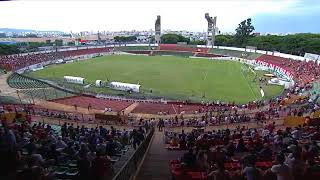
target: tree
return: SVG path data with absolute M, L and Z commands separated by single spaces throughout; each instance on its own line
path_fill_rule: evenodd
M 155 43 L 155 36 L 153 35 L 149 37 L 150 42 L 151 44 Z
M 161 43 L 166 44 L 177 44 L 179 42 L 186 42 L 188 45 L 190 41 L 190 38 L 185 37 L 181 35 L 169 33 L 167 34 L 165 34 L 161 36 Z
M 0 44 L 0 55 L 7 55 L 20 53 L 20 51 L 17 46 L 18 45 L 12 45 Z
M 61 39 L 56 39 L 55 41 L 55 45 L 58 46 L 62 46 L 63 44 L 63 40 Z
M 120 42 L 120 36 L 115 36 L 114 39 L 115 42 Z
M 47 41 L 46 39 L 46 44 L 49 45 L 51 45 L 51 40 L 49 38 Z
M 207 41 L 205 40 L 193 40 L 195 41 L 190 41 L 189 44 L 192 45 L 206 45 L 207 43 Z
M 115 36 L 114 39 L 115 42 L 120 42 L 118 43 L 125 42 L 123 43 L 128 42 L 132 42 L 137 40 L 137 37 L 135 36 Z
M 215 44 L 218 46 L 234 46 L 235 44 L 235 40 L 234 36 L 230 35 L 217 35 L 215 40 Z
M 166 35 L 162 35 L 161 38 L 161 42 L 165 44 L 177 44 L 178 41 L 179 43 L 179 36 L 175 34 L 164 34 Z
M 251 18 L 247 18 L 249 19 L 243 21 L 239 24 L 237 30 L 236 28 L 236 33 L 235 38 L 236 36 L 236 41 L 237 45 L 242 46 L 246 41 L 250 37 L 252 37 L 252 33 L 255 29 L 251 22 Z
M 74 43 L 76 42 L 72 41 L 67 43 L 69 47 L 70 46 L 74 46 L 76 44 Z

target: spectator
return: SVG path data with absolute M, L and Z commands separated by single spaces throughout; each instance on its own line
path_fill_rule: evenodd
M 112 171 L 111 165 L 111 161 L 110 158 L 102 156 L 100 152 L 98 150 L 96 153 L 96 157 L 92 162 L 92 169 L 91 167 L 92 174 L 92 178 L 95 180 L 103 180 L 107 178 L 107 177 L 111 175 Z
M 281 153 L 276 156 L 276 165 L 273 165 L 271 169 L 271 171 L 277 175 L 277 179 L 280 180 L 292 180 L 293 178 L 290 169 L 284 162 L 285 162 L 285 158 L 284 154 Z
M 303 179 L 303 173 L 305 170 L 305 165 L 303 161 L 301 159 L 301 155 L 299 151 L 295 151 L 293 154 L 293 156 L 294 157 L 290 158 L 288 156 L 287 163 L 290 169 L 294 179 L 296 180 Z
M 60 155 L 60 152 L 56 150 L 56 145 L 54 144 L 52 144 L 49 151 L 48 151 L 46 156 L 48 159 L 52 159 L 56 161 L 57 162 Z
M 236 147 L 236 151 L 239 152 L 246 152 L 247 150 L 246 146 L 245 148 L 244 140 L 241 138 L 240 138 L 238 143 Z
M 62 139 L 62 137 L 58 137 L 57 143 L 56 144 L 56 148 L 62 150 L 67 147 L 67 145 Z
M 160 130 L 161 132 L 164 127 L 164 123 L 163 119 L 160 119 L 158 123 L 159 132 Z
M 79 152 L 79 158 L 77 162 L 79 169 L 79 175 L 81 176 L 79 176 L 81 180 L 86 180 L 90 178 L 90 160 L 88 158 L 87 153 L 83 150 Z M 80 148 L 83 149 L 85 148 Z
M 14 150 L 14 149 L 16 146 L 16 139 L 15 135 L 11 129 L 9 129 L 7 123 L 4 121 L 2 121 L 3 129 L 4 129 L 4 133 L 2 134 L 3 138 L 7 145 L 8 148 L 9 146 L 10 150 Z
M 186 167 L 190 167 L 191 168 L 195 167 L 196 163 L 196 157 L 193 151 L 193 149 L 189 149 L 189 151 L 184 154 L 181 160 L 182 164 Z
M 202 152 L 199 152 L 197 157 L 197 161 L 196 166 L 198 170 L 206 172 L 209 168 L 207 157 L 206 153 Z
M 139 140 L 141 140 L 141 136 L 139 132 L 135 129 L 134 129 L 130 136 L 130 139 L 134 140 L 133 141 L 133 145 L 134 149 L 138 148 L 136 147 L 139 146 L 141 141 Z
M 255 157 L 253 155 L 249 155 L 246 159 L 244 163 L 244 167 L 242 171 L 242 173 L 246 178 L 248 180 L 257 180 L 261 179 L 261 174 L 259 170 L 255 167 L 255 162 L 256 164 Z
M 264 160 L 272 160 L 272 155 L 273 153 L 268 143 L 266 143 L 264 144 L 262 149 L 259 153 L 260 158 Z
M 229 180 L 231 179 L 228 171 L 226 170 L 225 169 L 223 162 L 217 162 L 217 170 L 213 171 L 212 172 L 208 174 L 209 179 L 216 180 Z

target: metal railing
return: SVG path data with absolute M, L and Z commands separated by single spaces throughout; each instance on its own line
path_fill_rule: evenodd
M 146 138 L 140 145 L 134 153 L 130 158 L 125 164 L 113 178 L 112 180 L 128 180 L 132 179 L 134 175 L 135 175 L 142 160 L 147 150 L 150 143 L 155 130 L 156 129 L 152 128 Z

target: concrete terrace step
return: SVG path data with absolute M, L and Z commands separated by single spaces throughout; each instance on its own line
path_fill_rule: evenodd
M 148 179 L 157 180 L 166 180 L 171 179 L 171 176 L 169 168 L 169 161 L 181 156 L 185 152 L 181 151 L 169 151 L 165 148 L 165 144 L 163 138 L 163 132 L 157 132 L 156 130 L 155 135 L 150 148 L 143 163 L 139 172 L 136 178 L 134 179 L 139 180 L 144 180 Z

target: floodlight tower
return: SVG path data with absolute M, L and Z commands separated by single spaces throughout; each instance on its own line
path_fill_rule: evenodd
M 160 44 L 161 40 L 160 38 L 161 36 L 161 17 L 162 16 L 158 15 L 156 20 L 155 23 L 155 42 L 156 44 Z
M 217 17 L 215 16 L 214 18 L 210 16 L 209 17 L 209 13 L 205 13 L 205 17 L 208 23 L 207 34 L 207 46 L 211 46 L 213 48 L 215 40 L 216 24 Z

